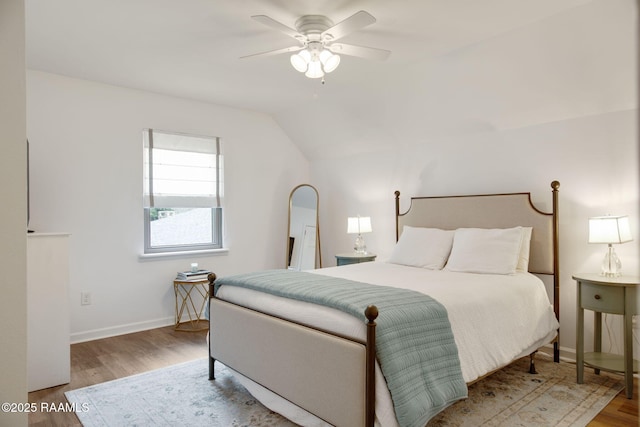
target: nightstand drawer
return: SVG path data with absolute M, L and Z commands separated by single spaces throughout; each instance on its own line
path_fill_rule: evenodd
M 377 255 L 368 253 L 366 254 L 348 253 L 344 253 L 346 254 L 341 254 L 335 255 L 337 263 L 337 266 L 341 266 L 346 265 L 360 263 L 374 261 Z
M 583 308 L 595 311 L 617 314 L 624 314 L 624 287 L 603 286 L 587 283 L 582 283 L 581 292 L 581 299 L 580 303 Z

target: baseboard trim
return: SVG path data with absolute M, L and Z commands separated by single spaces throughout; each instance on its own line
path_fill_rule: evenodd
M 164 318 L 141 322 L 132 323 L 113 327 L 103 328 L 79 332 L 70 334 L 70 343 L 73 344 L 105 338 L 132 333 L 158 328 L 173 325 L 175 320 L 173 316 Z

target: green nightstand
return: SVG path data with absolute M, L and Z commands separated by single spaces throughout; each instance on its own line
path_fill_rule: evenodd
M 337 266 L 340 266 L 365 262 L 374 261 L 377 255 L 369 253 L 364 254 L 360 254 L 353 252 L 355 253 L 347 253 L 339 254 L 335 255 L 337 263 Z
M 624 373 L 625 379 L 626 397 L 631 399 L 633 395 L 633 373 L 638 372 L 639 366 L 638 361 L 633 359 L 632 324 L 632 318 L 634 314 L 638 314 L 637 290 L 639 286 L 639 278 L 630 276 L 608 277 L 595 274 L 577 274 L 572 276 L 577 283 L 577 338 L 576 349 L 577 383 L 583 383 L 583 374 L 585 365 L 595 369 L 596 375 L 601 370 Z M 624 340 L 623 356 L 601 352 L 602 313 L 618 314 L 624 317 Z M 594 352 L 584 353 L 584 309 L 594 310 Z

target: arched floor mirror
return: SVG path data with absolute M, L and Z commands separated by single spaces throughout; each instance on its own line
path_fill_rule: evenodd
M 297 186 L 291 191 L 289 199 L 288 229 L 286 259 L 287 268 L 293 270 L 308 270 L 322 267 L 320 247 L 319 218 L 319 197 L 316 188 L 308 184 L 302 184 Z

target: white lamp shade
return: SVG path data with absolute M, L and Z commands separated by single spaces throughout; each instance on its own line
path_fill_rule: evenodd
M 297 71 L 301 72 L 305 72 L 307 69 L 308 64 L 300 54 L 296 53 L 296 54 L 291 55 L 290 61 L 292 65 Z
M 629 224 L 629 220 L 627 216 L 602 216 L 589 218 L 589 243 L 603 243 L 610 244 L 627 242 L 633 240 L 632 237 Z
M 356 234 L 367 233 L 372 232 L 371 220 L 370 217 L 348 217 L 348 227 L 347 234 Z
M 324 73 L 322 69 L 321 64 L 319 61 L 311 61 L 308 66 L 308 70 L 304 75 L 310 78 L 319 78 L 324 76 Z
M 319 58 L 323 65 L 323 68 L 326 73 L 329 73 L 335 70 L 338 66 L 340 62 L 340 56 L 333 54 L 328 50 L 325 49 L 320 53 Z

